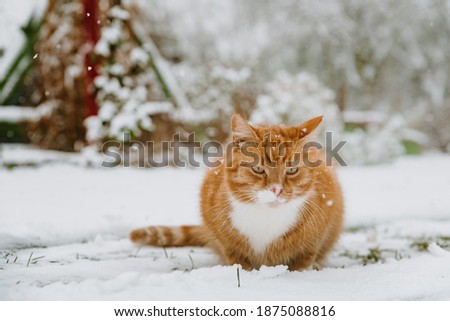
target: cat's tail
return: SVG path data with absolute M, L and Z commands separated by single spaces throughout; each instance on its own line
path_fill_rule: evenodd
M 150 226 L 133 230 L 130 234 L 130 238 L 132 242 L 143 245 L 150 245 L 163 247 L 176 246 L 202 246 L 206 245 L 205 231 L 203 226 L 186 226 Z

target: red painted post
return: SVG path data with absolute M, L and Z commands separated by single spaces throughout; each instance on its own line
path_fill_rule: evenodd
M 86 89 L 87 97 L 86 102 L 87 116 L 97 115 L 98 110 L 97 104 L 95 98 L 95 94 L 94 81 L 98 74 L 99 62 L 94 60 L 93 51 L 97 42 L 99 39 L 99 31 L 100 25 L 98 22 L 98 0 L 82 0 L 84 9 L 84 18 L 83 22 L 84 26 L 86 42 L 91 46 L 85 56 L 84 65 L 87 77 L 86 82 Z

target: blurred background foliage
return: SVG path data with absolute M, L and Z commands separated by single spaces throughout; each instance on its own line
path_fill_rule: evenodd
M 86 41 L 90 13 L 86 11 L 86 1 L 49 0 L 41 17 L 33 16 L 24 28 L 24 45 L 15 57 L 26 62 L 22 68 L 14 62 L 0 74 L 2 87 L 1 104 L 33 107 L 35 114 L 28 117 L 18 111 L 15 117 L 3 117 L 0 109 L 0 139 L 4 142 L 30 142 L 40 147 L 68 151 L 78 151 L 88 144 L 94 144 L 101 148 L 101 143 L 110 139 L 121 139 L 124 132 L 131 132 L 134 140 L 167 140 L 176 132 L 188 133 L 193 131 L 203 140 L 212 139 L 223 141 L 227 139 L 231 113 L 239 112 L 255 123 L 266 122 L 297 124 L 317 115 L 325 115 L 325 130 L 334 132 L 336 138 L 349 141 L 342 152 L 353 164 L 369 164 L 389 161 L 402 154 L 414 154 L 432 150 L 448 153 L 450 148 L 450 1 L 446 0 L 331 0 L 317 1 L 297 0 L 269 1 L 205 0 L 99 1 L 96 16 L 98 38 L 93 44 Z M 86 108 L 92 95 L 95 102 L 95 114 Z M 7 95 L 4 83 L 12 83 Z

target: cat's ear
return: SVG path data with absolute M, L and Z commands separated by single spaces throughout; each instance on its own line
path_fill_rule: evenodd
M 233 114 L 231 120 L 231 128 L 233 140 L 236 144 L 237 143 L 244 141 L 252 141 L 255 139 L 256 135 L 252 128 L 252 127 L 243 117 L 238 114 Z
M 323 116 L 318 116 L 303 123 L 299 126 L 298 127 L 299 129 L 298 134 L 298 138 L 303 138 L 309 135 L 310 134 L 319 126 L 323 119 Z

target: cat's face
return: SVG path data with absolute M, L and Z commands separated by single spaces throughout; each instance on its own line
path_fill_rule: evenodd
M 233 197 L 242 202 L 264 204 L 271 207 L 275 207 L 306 196 L 312 190 L 314 183 L 314 177 L 319 169 L 305 164 L 305 156 L 303 146 L 305 142 L 305 137 L 310 133 L 320 124 L 322 117 L 315 118 L 299 126 L 288 127 L 282 126 L 251 126 L 240 116 L 234 115 L 232 119 L 232 126 L 233 140 L 236 146 L 232 151 L 231 165 L 227 169 L 227 182 Z M 313 160 L 309 153 L 309 161 Z

